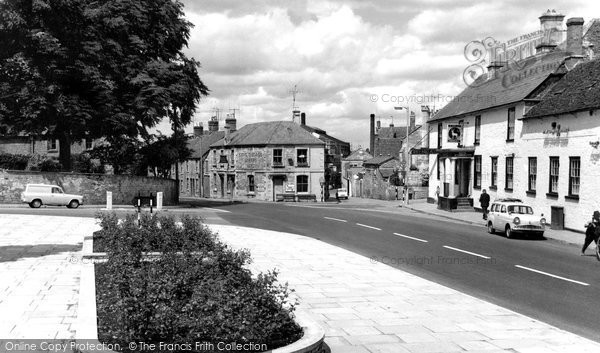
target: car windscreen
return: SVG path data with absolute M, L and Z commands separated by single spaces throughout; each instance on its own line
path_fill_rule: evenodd
M 508 206 L 508 212 L 512 213 L 523 214 L 533 214 L 533 211 L 531 207 L 527 206 L 521 206 L 514 205 L 512 206 Z

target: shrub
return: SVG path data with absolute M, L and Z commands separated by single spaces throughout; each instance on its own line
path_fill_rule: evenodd
M 296 303 L 290 300 L 291 289 L 277 282 L 277 273 L 273 271 L 253 276 L 247 266 L 250 262 L 250 254 L 246 251 L 235 251 L 219 241 L 216 237 L 199 219 L 183 217 L 179 226 L 172 217 L 142 217 L 139 223 L 131 216 L 119 223 L 115 214 L 101 217 L 102 236 L 108 260 L 105 264 L 97 265 L 97 292 L 99 337 L 102 342 L 120 343 L 121 347 L 128 347 L 127 343 L 135 341 L 190 342 L 248 342 L 266 344 L 271 349 L 293 342 L 301 336 L 301 329 L 292 319 Z M 147 251 L 161 251 L 162 255 L 149 260 L 141 254 Z
M 29 156 L 24 155 L 4 153 L 0 153 L 0 169 L 19 170 L 23 170 L 26 168 L 29 158 Z
M 86 152 L 83 153 L 72 155 L 71 160 L 72 158 L 72 168 L 73 172 L 86 173 L 100 173 L 100 174 L 104 173 L 104 167 L 100 164 L 99 160 L 91 158 L 90 154 Z

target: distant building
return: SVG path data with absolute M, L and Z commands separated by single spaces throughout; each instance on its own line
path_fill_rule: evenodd
M 363 177 L 359 179 L 359 185 L 356 190 L 359 197 L 391 200 L 396 198 L 396 194 L 397 184 L 399 180 L 400 163 L 397 157 L 387 156 L 379 156 L 366 161 L 363 164 L 365 169 Z
M 365 161 L 372 159 L 372 155 L 361 148 L 354 151 L 348 156 L 342 160 L 342 173 L 343 187 L 347 188 L 349 196 L 361 197 L 362 193 L 360 192 L 361 188 L 361 180 L 364 175 L 365 169 L 364 165 Z
M 210 197 L 210 186 L 209 167 L 206 162 L 210 147 L 214 143 L 222 139 L 225 135 L 225 131 L 219 131 L 219 122 L 216 116 L 209 121 L 209 128 L 207 132 L 201 124 L 194 126 L 194 134 L 187 142 L 187 147 L 191 150 L 191 154 L 189 158 L 179 163 L 177 172 L 174 164 L 171 168 L 171 177 L 174 178 L 178 177 L 179 183 L 179 193 L 180 197 Z M 226 120 L 226 128 L 232 131 L 236 131 L 236 118 L 230 115 Z
M 256 199 L 272 201 L 285 200 L 320 199 L 325 168 L 325 143 L 299 124 L 289 121 L 278 121 L 249 124 L 230 134 L 227 130 L 223 139 L 211 144 L 207 162 L 208 172 L 210 179 L 210 197 L 235 200 L 244 199 Z
M 306 124 L 306 114 L 301 112 L 300 126 L 325 143 L 325 168 L 328 168 L 330 173 L 339 177 L 335 180 L 331 180 L 330 183 L 333 187 L 337 187 L 341 186 L 342 159 L 350 154 L 350 143 L 345 142 L 327 134 L 327 132 L 319 128 L 307 125 Z
M 42 155 L 58 159 L 60 143 L 57 139 L 44 135 L 38 135 L 13 132 L 7 126 L 0 127 L 0 153 L 27 155 Z M 84 139 L 82 141 L 71 144 L 71 154 L 78 154 L 93 149 L 98 140 Z

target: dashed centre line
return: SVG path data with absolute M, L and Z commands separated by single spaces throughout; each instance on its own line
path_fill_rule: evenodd
M 563 277 L 552 274 L 538 270 L 519 265 L 515 265 L 515 267 L 530 271 L 548 276 L 566 281 L 578 284 L 585 286 L 589 286 L 589 284 L 587 283 L 578 281 Z
M 426 243 L 429 241 L 422 239 L 410 236 L 397 233 L 393 233 L 394 235 L 410 239 Z
M 492 257 L 490 257 L 472 252 L 456 248 L 444 245 L 443 247 L 448 249 L 464 253 L 479 257 L 486 259 L 490 259 Z
M 340 219 L 329 217 L 323 217 L 326 219 L 335 221 L 342 222 L 346 223 L 348 221 L 341 219 Z
M 363 227 L 372 229 L 376 230 L 381 231 L 381 229 L 376 227 L 371 226 L 359 223 L 356 223 L 356 225 Z

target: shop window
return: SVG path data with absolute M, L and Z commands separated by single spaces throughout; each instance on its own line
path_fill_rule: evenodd
M 297 192 L 308 192 L 308 176 L 306 175 L 298 175 L 296 179 L 296 188 Z

